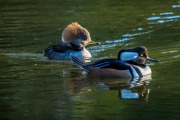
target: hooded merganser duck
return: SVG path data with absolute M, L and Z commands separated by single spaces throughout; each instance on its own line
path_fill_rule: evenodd
M 117 59 L 104 59 L 93 62 L 95 63 L 89 64 L 85 63 L 83 60 L 71 54 L 71 58 L 74 63 L 78 66 L 84 69 L 88 74 L 101 77 L 117 77 L 136 78 L 140 78 L 146 75 L 147 75 L 151 74 L 151 70 L 149 66 L 145 64 L 145 62 L 146 60 L 154 62 L 158 62 L 159 61 L 148 57 L 148 53 L 147 49 L 143 46 L 141 46 L 131 49 L 123 50 L 119 51 Z
M 92 57 L 91 54 L 85 47 L 86 46 L 90 44 L 99 44 L 99 42 L 95 42 L 91 40 L 90 33 L 84 28 L 76 22 L 72 22 L 74 23 L 69 24 L 64 30 L 62 34 L 62 44 L 58 45 L 53 45 L 49 47 L 43 52 L 45 56 L 46 56 L 50 59 L 55 59 L 59 60 L 66 59 L 70 59 L 70 54 L 72 54 L 83 59 L 88 59 Z

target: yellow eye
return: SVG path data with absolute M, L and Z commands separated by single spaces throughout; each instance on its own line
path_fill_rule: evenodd
M 141 54 L 139 55 L 142 57 L 145 55 Z

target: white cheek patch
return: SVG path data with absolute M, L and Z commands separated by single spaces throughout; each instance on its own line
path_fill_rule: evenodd
M 134 52 L 122 52 L 120 56 L 120 57 L 122 61 L 127 61 L 132 60 L 138 57 L 138 53 Z

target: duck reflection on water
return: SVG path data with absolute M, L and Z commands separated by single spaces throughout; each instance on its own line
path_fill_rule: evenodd
M 144 100 L 148 100 L 149 96 L 150 90 L 148 86 L 152 79 L 151 75 L 146 75 L 148 76 L 145 76 L 139 79 L 135 78 L 131 79 L 110 79 L 114 81 L 112 82 L 108 82 L 101 84 L 103 83 L 99 84 L 99 82 L 97 85 L 104 89 L 109 90 L 118 90 L 119 98 L 124 99 L 135 99 Z M 118 83 L 118 81 L 122 81 L 120 80 L 124 81 Z
M 74 94 L 77 97 L 81 96 L 89 92 L 93 92 L 94 88 L 93 86 L 96 86 L 97 89 L 104 91 L 117 91 L 117 95 L 120 99 L 129 100 L 129 99 L 136 100 L 140 100 L 147 101 L 149 98 L 150 90 L 149 85 L 152 80 L 151 74 L 149 75 L 148 75 L 138 79 L 136 78 L 104 78 L 92 76 L 84 76 L 76 77 L 72 79 L 68 80 L 67 84 L 68 89 L 68 93 Z M 77 71 L 75 72 L 72 70 L 65 73 L 69 75 L 68 76 L 72 74 L 72 76 L 78 72 L 78 73 L 82 71 Z M 83 72 L 82 74 L 84 74 Z
M 114 78 L 110 80 L 110 79 L 104 80 L 106 79 L 99 81 L 98 81 L 94 83 L 102 89 L 105 90 L 116 90 L 118 91 L 118 95 L 120 99 L 133 99 L 144 100 L 148 100 L 149 96 L 150 90 L 148 87 L 148 86 L 152 79 L 151 74 L 146 76 L 145 76 L 139 79 L 135 78 L 131 79 L 119 79 L 115 78 L 114 80 Z

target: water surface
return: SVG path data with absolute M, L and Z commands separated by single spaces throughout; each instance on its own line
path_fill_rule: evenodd
M 3 120 L 33 120 L 88 119 L 117 119 L 128 120 L 135 119 L 150 120 L 154 119 L 165 120 L 178 120 L 180 117 L 179 103 L 180 87 L 179 81 L 180 43 L 180 1 L 176 0 L 165 0 L 161 1 L 153 0 L 131 0 L 125 1 L 113 0 L 90 0 L 86 1 L 80 0 L 48 0 L 44 1 L 38 0 L 29 0 L 25 1 L 21 0 L 0 0 L 0 63 L 1 67 L 0 72 L 0 119 Z M 153 71 L 152 76 L 140 80 L 122 79 L 103 79 L 86 75 L 84 72 L 75 66 L 69 61 L 54 61 L 48 60 L 42 54 L 43 49 L 50 45 L 59 43 L 61 40 L 61 34 L 66 24 L 76 21 L 88 29 L 93 40 L 101 42 L 101 45 L 88 47 L 93 56 L 92 61 L 102 58 L 112 57 L 115 58 L 120 49 L 136 47 L 142 45 L 147 47 L 149 51 L 149 56 L 160 60 L 160 63 L 148 63 Z M 134 94 L 130 97 L 139 96 L 139 98 L 123 99 L 122 95 L 122 91 L 129 92 L 130 89 Z

